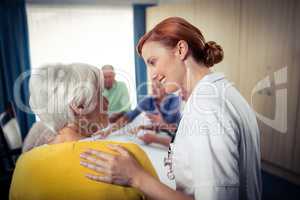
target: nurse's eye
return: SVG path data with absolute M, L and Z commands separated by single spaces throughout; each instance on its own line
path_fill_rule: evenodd
M 152 66 L 155 66 L 156 62 L 156 59 L 152 59 L 154 60 L 150 60 L 149 64 Z

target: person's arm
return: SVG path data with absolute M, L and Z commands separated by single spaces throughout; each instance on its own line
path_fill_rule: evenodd
M 134 182 L 133 183 L 132 187 L 139 189 L 142 192 L 148 197 L 151 199 L 160 200 L 171 200 L 169 199 L 176 200 L 192 200 L 194 199 L 190 196 L 186 195 L 182 192 L 176 191 L 170 188 L 153 177 L 145 172 L 142 174 L 138 175 Z
M 127 115 L 124 115 L 115 122 L 117 123 L 112 124 L 111 128 L 111 132 L 112 132 L 116 131 L 120 129 L 126 125 L 130 122 L 130 120 Z
M 111 134 L 111 133 L 120 129 L 129 123 L 139 115 L 140 113 L 139 109 L 136 108 L 135 110 L 127 112 L 106 130 L 105 131 L 101 131 L 97 133 L 96 132 L 96 136 L 98 134 L 102 136 L 102 138 L 104 138 Z
M 159 124 L 142 125 L 138 127 L 141 129 L 147 130 L 160 131 L 165 131 L 176 132 L 177 128 L 177 124 L 173 123 L 174 124 L 163 123 L 161 123 Z
M 117 121 L 117 122 L 112 125 L 112 132 L 118 130 L 134 120 L 141 112 L 140 111 L 138 108 L 135 109 L 126 113 L 118 120 Z
M 92 180 L 106 183 L 133 187 L 138 189 L 145 194 L 148 198 L 152 199 L 161 200 L 193 200 L 193 198 L 179 191 L 176 191 L 163 184 L 157 179 L 148 174 L 134 158 L 126 149 L 118 145 L 110 145 L 109 148 L 116 152 L 120 155 L 114 155 L 106 153 L 101 151 L 93 150 L 89 150 L 81 154 L 81 165 L 103 175 L 86 174 L 86 177 Z
M 106 138 L 108 136 L 113 132 L 118 130 L 125 126 L 125 125 L 129 123 L 129 120 L 127 116 L 125 115 L 120 118 L 119 119 L 116 123 L 112 124 L 111 126 L 104 130 L 101 130 L 97 132 L 94 134 L 92 135 L 101 135 L 102 138 Z
M 147 144 L 155 143 L 160 144 L 167 147 L 169 146 L 171 142 L 171 138 L 169 137 L 164 137 L 149 133 L 147 133 L 143 135 L 138 138 L 142 140 Z
M 120 113 L 115 113 L 111 114 L 111 116 L 109 118 L 109 122 L 112 123 L 116 123 L 120 118 L 124 116 L 125 112 L 118 112 Z

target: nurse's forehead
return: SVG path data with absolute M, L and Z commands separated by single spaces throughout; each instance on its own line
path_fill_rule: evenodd
M 143 46 L 142 51 L 142 55 L 145 60 L 149 59 L 152 56 L 159 55 L 157 54 L 165 53 L 167 50 L 168 49 L 159 42 L 155 41 L 148 41 L 150 42 L 146 42 Z

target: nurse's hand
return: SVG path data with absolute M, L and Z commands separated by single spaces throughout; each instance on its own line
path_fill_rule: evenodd
M 88 150 L 80 155 L 81 159 L 81 165 L 103 175 L 86 174 L 86 177 L 94 181 L 103 182 L 111 184 L 115 184 L 125 186 L 133 186 L 140 175 L 144 173 L 143 169 L 140 165 L 126 149 L 118 145 L 109 145 L 109 148 L 119 153 L 119 155 L 113 155 L 103 152 L 91 149 Z

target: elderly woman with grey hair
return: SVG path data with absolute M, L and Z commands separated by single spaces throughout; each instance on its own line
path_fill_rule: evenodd
M 102 71 L 91 65 L 80 63 L 47 65 L 33 71 L 31 77 L 29 86 L 30 88 L 30 105 L 34 113 L 39 117 L 41 121 L 36 123 L 29 132 L 25 140 L 23 147 L 23 153 L 35 147 L 48 143 L 52 144 L 79 140 L 89 136 L 108 125 L 107 112 L 108 101 L 102 96 L 103 86 Z
M 108 120 L 107 111 L 108 103 L 102 94 L 102 76 L 101 71 L 91 65 L 77 63 L 76 64 L 64 65 L 60 64 L 47 66 L 32 72 L 30 82 L 30 105 L 41 121 L 34 126 L 26 141 L 24 148 L 26 152 L 22 154 L 18 160 L 11 183 L 9 200 L 64 200 L 68 199 L 77 200 L 87 199 L 92 200 L 117 200 L 122 199 L 127 200 L 136 200 L 145 199 L 145 195 L 133 188 L 110 185 L 90 181 L 85 175 L 90 171 L 80 165 L 80 154 L 91 148 L 104 151 L 116 156 L 118 152 L 112 150 L 122 146 L 132 153 L 143 168 L 154 177 L 158 178 L 154 168 L 144 151 L 135 144 L 126 142 L 106 141 L 91 141 L 81 140 L 101 130 L 108 125 Z

